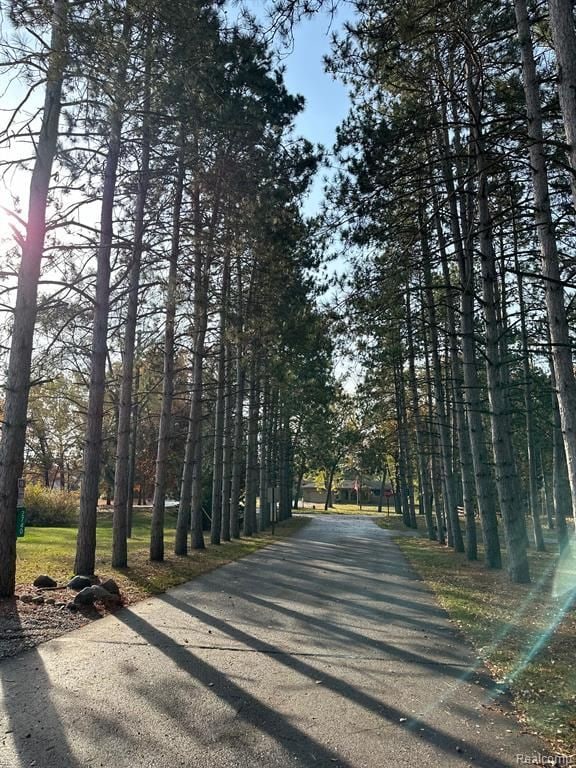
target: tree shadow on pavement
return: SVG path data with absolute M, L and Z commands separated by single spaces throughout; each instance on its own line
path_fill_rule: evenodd
M 18 655 L 0 660 L 0 756 L 0 768 L 16 768 L 20 766 L 36 766 L 40 768 L 83 768 L 72 753 L 61 716 L 51 699 L 52 684 L 39 652 L 34 648 Z M 33 669 L 33 674 L 20 674 L 21 664 Z M 37 707 L 39 692 L 43 692 L 41 708 Z M 9 756 L 13 749 L 17 762 Z
M 181 646 L 170 637 L 131 611 L 122 611 L 116 617 L 147 641 L 150 645 L 159 650 L 172 660 L 174 664 L 197 680 L 221 700 L 234 706 L 240 698 L 243 702 L 243 707 L 237 716 L 278 743 L 288 752 L 291 765 L 296 757 L 304 768 L 312 764 L 340 766 L 338 768 L 352 768 L 352 765 L 294 726 L 276 711 L 261 702 L 235 683 L 225 674 L 192 653 L 189 647 Z M 180 601 L 176 601 L 176 607 L 180 608 Z
M 468 766 L 473 759 L 474 765 L 483 768 L 509 768 L 509 763 L 435 727 L 408 712 L 382 702 L 343 680 L 314 667 L 292 654 L 257 638 L 200 609 L 193 607 L 167 593 L 160 599 L 168 604 L 225 634 L 236 641 L 261 653 L 273 655 L 278 662 L 299 674 L 315 681 L 320 677 L 324 686 L 339 695 L 382 718 L 386 723 L 411 732 L 414 737 L 439 749 L 454 758 L 455 754 L 461 753 L 461 759 Z M 213 681 L 216 674 L 222 687 L 219 695 L 225 695 L 224 690 L 231 685 L 226 676 L 216 671 L 210 665 L 191 656 L 189 651 L 182 648 L 142 619 L 129 612 L 118 616 L 127 624 L 155 646 L 172 658 L 203 682 Z M 297 731 L 298 736 L 292 735 L 295 729 L 283 720 L 279 725 L 279 714 L 256 701 L 256 708 L 262 708 L 264 719 L 252 716 L 251 720 L 258 728 L 271 731 L 271 735 L 281 740 L 294 738 L 302 739 L 308 751 L 311 747 L 309 737 Z M 315 742 L 311 742 L 315 749 L 326 750 Z M 338 765 L 347 765 L 338 758 Z M 270 728 L 271 723 L 275 724 L 274 729 Z
M 311 625 L 321 632 L 323 636 L 331 635 L 339 637 L 346 641 L 348 647 L 351 642 L 355 649 L 363 647 L 372 649 L 383 655 L 388 655 L 403 662 L 411 663 L 423 667 L 439 669 L 443 675 L 464 682 L 472 678 L 485 689 L 490 692 L 496 688 L 496 683 L 484 669 L 481 665 L 471 667 L 461 654 L 451 652 L 443 647 L 442 652 L 445 657 L 450 656 L 453 660 L 452 664 L 445 658 L 441 661 L 411 651 L 380 639 L 371 638 L 342 625 L 330 621 L 325 618 L 299 612 L 278 604 L 244 592 L 237 592 L 228 586 L 228 592 L 249 603 L 253 603 L 264 609 L 298 620 Z M 176 599 L 169 595 L 165 595 L 161 599 L 169 601 Z M 181 603 L 178 607 L 182 610 L 186 603 Z
M 410 625 L 416 628 L 432 633 L 437 633 L 443 636 L 450 630 L 446 628 L 446 613 L 441 609 L 426 611 L 419 605 L 411 604 L 412 609 L 417 608 L 419 613 L 425 613 L 426 617 L 421 619 L 398 611 L 390 610 L 387 605 L 391 604 L 400 608 L 398 599 L 386 593 L 379 594 L 378 616 L 386 625 L 390 620 L 401 625 Z M 366 605 L 358 600 L 347 599 L 342 596 L 342 590 L 337 595 L 333 594 L 329 597 L 330 602 L 345 606 L 347 610 L 360 618 L 364 616 L 374 619 L 375 611 L 372 601 Z M 299 580 L 292 584 L 287 580 L 282 582 L 276 578 L 275 585 L 290 589 L 296 589 L 299 597 L 305 595 L 317 600 L 326 600 L 326 595 L 320 592 L 309 589 Z M 363 592 L 359 595 L 363 599 L 370 598 L 371 593 Z M 438 620 L 438 627 L 434 620 Z

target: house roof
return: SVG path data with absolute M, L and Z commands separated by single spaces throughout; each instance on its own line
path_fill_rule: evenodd
M 380 489 L 380 482 L 372 480 L 362 480 L 360 483 L 360 488 L 365 489 Z M 356 480 L 344 479 L 338 486 L 339 489 L 355 489 L 356 485 Z

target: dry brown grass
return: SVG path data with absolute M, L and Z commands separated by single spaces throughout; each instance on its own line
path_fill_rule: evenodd
M 560 563 L 551 538 L 548 553 L 529 552 L 534 583 L 527 585 L 516 585 L 509 582 L 505 571 L 488 571 L 481 562 L 468 562 L 464 556 L 419 536 L 396 536 L 396 541 L 413 566 L 434 591 L 440 602 L 470 641 L 497 679 L 509 683 L 520 716 L 529 730 L 544 737 L 559 754 L 576 753 L 576 558 L 573 554 Z M 399 520 L 377 521 L 383 527 L 396 528 Z

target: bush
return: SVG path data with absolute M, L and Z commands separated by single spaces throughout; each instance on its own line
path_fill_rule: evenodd
M 71 527 L 77 524 L 79 505 L 79 493 L 58 490 L 53 490 L 37 484 L 29 484 L 25 490 L 26 524 L 30 526 L 49 527 Z

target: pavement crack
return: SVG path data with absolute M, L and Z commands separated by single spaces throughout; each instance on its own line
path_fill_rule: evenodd
M 128 647 L 152 647 L 160 650 L 170 647 L 177 647 L 183 649 L 216 651 L 230 653 L 240 653 L 260 655 L 277 656 L 301 658 L 320 658 L 346 660 L 390 662 L 394 660 L 389 656 L 367 655 L 314 651 L 307 652 L 265 648 L 255 648 L 195 643 L 183 643 L 176 641 L 165 644 L 151 645 L 144 641 L 126 641 L 104 640 L 99 639 L 90 642 L 99 645 L 118 645 Z M 436 667 L 471 670 L 470 665 L 459 663 L 450 663 L 431 659 L 418 662 L 415 666 L 430 667 Z

